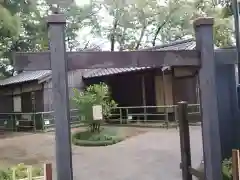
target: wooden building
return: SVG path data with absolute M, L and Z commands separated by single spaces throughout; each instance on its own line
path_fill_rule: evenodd
M 4 80 L 0 81 L 0 113 L 23 112 L 23 113 L 36 112 L 45 112 L 53 110 L 52 103 L 53 97 L 52 90 L 51 71 L 45 70 L 40 71 L 30 71 L 24 72 L 12 77 L 8 78 Z M 70 97 L 72 94 L 72 88 L 76 88 L 80 89 L 83 88 L 82 77 L 82 70 L 72 71 L 68 72 L 69 91 Z
M 100 82 L 104 82 L 108 84 L 111 89 L 112 94 L 114 101 L 115 99 L 120 106 L 156 106 L 173 105 L 180 101 L 186 101 L 191 104 L 195 104 L 199 103 L 198 100 L 199 92 L 197 84 L 198 84 L 196 73 L 195 69 L 190 70 L 187 68 L 174 68 L 166 66 L 164 67 L 153 67 L 131 68 L 116 68 L 100 69 L 90 70 L 83 75 L 84 82 L 88 85 Z M 195 48 L 195 42 L 192 38 L 187 40 L 177 41 L 173 43 L 148 49 L 143 49 L 146 50 L 152 51 L 163 50 L 191 50 Z M 157 108 L 157 111 L 160 112 L 166 111 L 166 108 Z M 174 108 L 168 108 L 168 112 L 172 112 Z
M 175 69 L 165 66 L 167 67 L 116 68 L 85 70 L 70 71 L 68 74 L 69 90 L 70 96 L 72 96 L 72 89 L 75 88 L 82 89 L 87 85 L 93 84 L 101 82 L 106 82 L 109 86 L 111 90 L 113 98 L 120 106 L 159 106 L 176 104 L 178 101 L 185 100 L 191 103 L 198 103 L 197 80 L 194 70 L 190 72 L 187 68 Z M 52 90 L 51 71 L 41 70 L 43 71 L 30 71 L 22 73 L 4 80 L 0 81 L 0 113 L 21 112 L 40 112 L 53 110 L 52 100 L 53 100 Z M 188 40 L 179 41 L 169 44 L 148 49 L 144 49 L 149 51 L 166 50 L 174 50 L 195 49 L 195 42 L 192 38 Z M 160 107 L 157 111 L 163 111 Z M 169 111 L 173 111 L 170 108 Z

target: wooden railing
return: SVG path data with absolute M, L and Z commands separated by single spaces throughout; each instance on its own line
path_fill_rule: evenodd
M 52 164 L 44 164 L 44 174 L 41 176 L 33 176 L 32 171 L 32 169 L 33 171 L 32 166 L 28 166 L 26 169 L 26 170 L 27 171 L 22 173 L 26 173 L 26 177 L 24 178 L 22 178 L 18 179 L 16 175 L 16 169 L 13 169 L 12 176 L 12 180 L 52 180 Z
M 112 122 L 117 121 L 115 122 L 120 122 L 120 124 L 127 123 L 125 124 L 136 122 L 156 122 L 163 122 L 167 124 L 170 122 L 178 122 L 177 109 L 177 105 L 164 105 L 160 106 L 138 106 L 120 107 L 116 107 L 111 109 L 111 113 L 110 120 Z M 190 121 L 200 121 L 200 105 L 198 104 L 188 104 L 187 110 Z

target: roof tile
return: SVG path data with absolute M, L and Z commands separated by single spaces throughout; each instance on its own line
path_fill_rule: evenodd
M 19 74 L 3 80 L 0 80 L 0 86 L 4 86 L 12 84 L 16 84 L 30 81 L 36 80 L 40 80 L 40 79 L 45 77 L 51 74 L 51 71 L 49 70 L 42 70 L 38 71 L 29 71 L 23 72 Z

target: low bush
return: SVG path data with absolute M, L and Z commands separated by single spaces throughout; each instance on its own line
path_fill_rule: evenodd
M 106 146 L 115 144 L 123 140 L 123 138 L 118 137 L 116 133 L 107 131 L 104 129 L 102 129 L 98 132 L 92 132 L 88 130 L 87 131 L 77 132 L 73 133 L 72 137 L 72 141 L 74 145 L 83 146 Z

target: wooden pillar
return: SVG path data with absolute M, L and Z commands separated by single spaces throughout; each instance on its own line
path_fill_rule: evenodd
M 146 102 L 146 93 L 145 82 L 145 78 L 144 74 L 141 75 L 141 79 L 142 93 L 142 101 L 144 108 L 143 107 L 144 111 L 144 121 L 148 120 L 147 119 L 147 117 L 146 113 L 147 115 Z
M 50 55 L 52 71 L 52 83 L 53 95 L 54 99 L 53 100 L 54 110 L 55 124 L 56 128 L 55 130 L 56 152 L 56 157 L 57 179 L 60 180 L 73 180 L 72 167 L 72 154 L 71 147 L 70 124 L 69 101 L 68 82 L 68 78 L 67 76 L 68 70 L 66 54 L 65 45 L 65 28 L 66 20 L 64 15 L 60 14 L 54 14 L 48 17 L 48 24 L 50 43 Z
M 204 158 L 205 180 L 222 180 L 221 155 L 221 147 L 219 127 L 219 111 L 217 94 L 216 77 L 216 64 L 214 56 L 213 28 L 214 21 L 213 18 L 198 18 L 194 23 L 195 30 L 196 36 L 196 49 L 199 51 L 201 59 L 201 68 L 199 73 L 199 77 L 201 97 L 200 99 L 201 101 L 202 125 L 203 147 Z
M 182 180 L 192 180 L 192 176 L 189 170 L 189 169 L 191 166 L 191 156 L 190 139 L 190 135 L 188 121 L 187 116 L 188 118 L 188 106 L 187 102 L 183 101 L 178 103 L 178 109 L 179 127 L 180 138 L 181 156 L 181 160 L 182 176 Z

